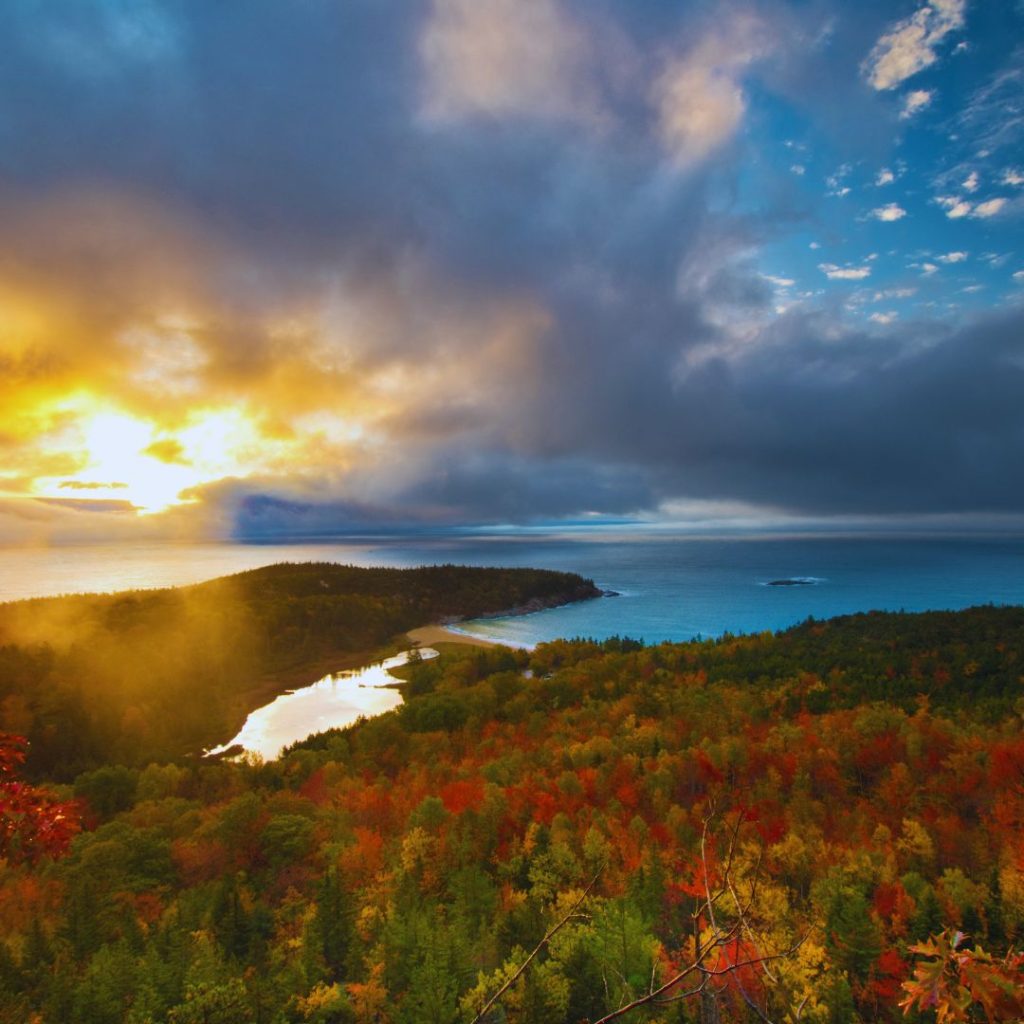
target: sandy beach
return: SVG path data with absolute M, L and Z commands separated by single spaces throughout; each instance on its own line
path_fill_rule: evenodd
M 498 645 L 491 641 L 464 634 L 439 625 L 429 625 L 411 630 L 406 634 L 411 642 L 417 646 L 431 646 L 438 643 L 453 643 L 481 647 L 494 647 Z

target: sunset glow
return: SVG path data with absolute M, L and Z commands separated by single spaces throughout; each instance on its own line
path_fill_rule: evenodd
M 379 4 L 269 5 L 236 20 L 205 3 L 55 2 L 0 11 L 11 88 L 2 93 L 0 179 L 0 545 L 165 535 L 213 538 L 624 522 L 706 529 L 705 509 L 731 509 L 729 528 L 947 518 L 968 524 L 1024 517 L 1024 483 L 1009 468 L 1023 459 L 1024 126 L 1005 113 L 1020 102 L 1022 14 L 1014 5 L 931 0 L 825 6 L 554 0 L 430 0 L 401 9 Z
M 129 504 L 137 514 L 151 514 L 197 500 L 190 490 L 226 477 L 243 479 L 261 468 L 283 446 L 266 441 L 245 414 L 237 410 L 199 411 L 189 414 L 185 425 L 172 431 L 132 415 L 116 411 L 91 411 L 92 402 L 66 403 L 61 412 L 71 420 L 49 440 L 42 454 L 62 457 L 80 467 L 73 473 L 57 476 L 40 476 L 33 481 L 32 493 L 38 497 L 58 500 L 107 501 Z
M 1024 0 L 0 0 L 0 1024 L 750 1024 L 913 1024 L 1024 1020 L 1024 264 Z

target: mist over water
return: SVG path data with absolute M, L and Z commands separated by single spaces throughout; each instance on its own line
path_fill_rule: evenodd
M 675 537 L 612 537 L 593 534 L 582 538 L 522 536 L 263 545 L 220 544 L 12 549 L 0 551 L 0 601 L 81 592 L 184 585 L 277 562 L 331 561 L 366 566 L 404 567 L 451 562 L 471 565 L 528 566 L 579 572 L 620 595 L 529 615 L 464 623 L 466 631 L 509 643 L 530 644 L 562 636 L 627 634 L 650 642 L 783 628 L 805 619 L 876 609 L 916 611 L 988 603 L 1024 603 L 1024 538 L 834 537 L 696 539 Z M 807 579 L 806 585 L 768 586 L 783 579 Z

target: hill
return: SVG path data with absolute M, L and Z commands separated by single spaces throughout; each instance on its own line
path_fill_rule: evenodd
M 366 660 L 406 630 L 429 623 L 599 596 L 594 585 L 578 576 L 542 570 L 473 568 L 448 565 L 413 569 L 380 569 L 312 563 L 275 565 L 189 587 L 23 601 L 0 605 L 0 730 L 23 735 L 31 739 L 30 771 L 42 776 L 70 778 L 82 770 L 109 762 L 131 765 L 178 758 L 225 741 L 241 726 L 246 714 L 289 685 L 308 682 L 333 669 Z

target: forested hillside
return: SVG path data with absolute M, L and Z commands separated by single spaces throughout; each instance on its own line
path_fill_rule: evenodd
M 526 605 L 555 604 L 599 595 L 593 584 L 576 575 L 540 570 L 441 566 L 402 570 L 324 564 L 276 565 L 186 588 L 35 600 L 0 605 L 0 730 L 28 736 L 32 743 L 29 765 L 34 774 L 72 778 L 78 771 L 112 761 L 132 765 L 174 758 L 226 741 L 241 725 L 247 713 L 268 700 L 294 678 L 307 683 L 356 653 L 369 655 L 408 629 L 436 621 L 489 614 Z
M 1010 950 L 1024 938 L 1024 609 L 982 608 L 956 614 L 868 615 L 800 626 L 786 633 L 644 648 L 628 640 L 557 642 L 528 652 L 478 651 L 409 666 L 408 702 L 395 712 L 299 743 L 276 763 L 107 766 L 81 776 L 62 796 L 77 796 L 85 827 L 59 858 L 67 834 L 20 848 L 8 830 L 8 865 L 0 871 L 0 1022 L 323 1022 L 467 1024 L 516 976 L 480 1020 L 516 1024 L 574 1024 L 601 1019 L 667 985 L 660 997 L 617 1019 L 671 1021 L 897 1021 L 915 967 L 920 974 L 910 1021 L 931 1021 L 945 998 L 950 1020 L 1019 1019 L 1024 972 Z M 946 930 L 946 938 L 921 951 L 915 947 Z

